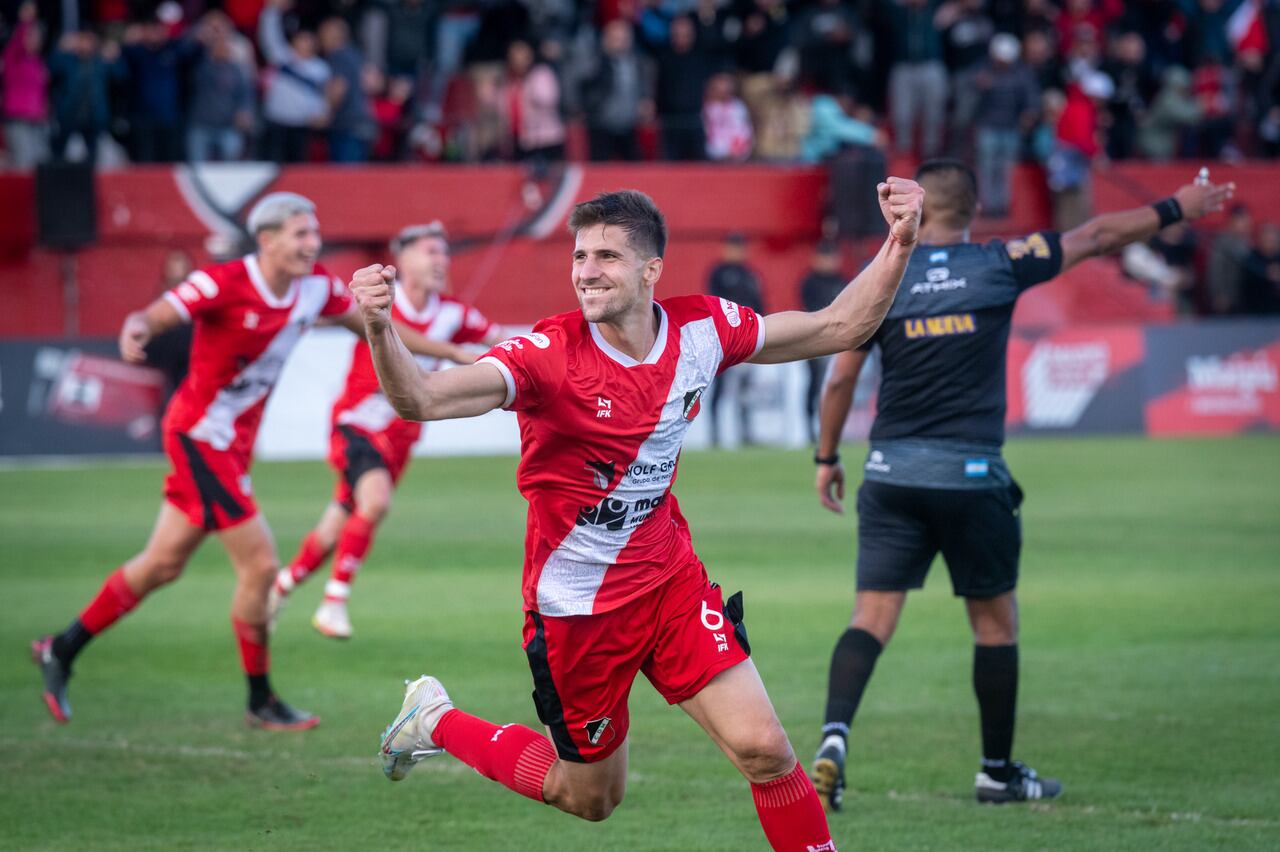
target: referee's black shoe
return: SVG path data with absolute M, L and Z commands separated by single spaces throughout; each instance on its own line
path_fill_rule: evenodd
M 32 659 L 41 670 L 43 681 L 43 699 L 47 708 L 55 720 L 60 723 L 68 723 L 72 714 L 67 695 L 67 689 L 71 671 L 52 651 L 53 636 L 45 636 L 31 642 Z
M 835 736 L 829 736 L 823 743 L 814 759 L 811 774 L 811 779 L 825 809 L 830 812 L 839 812 L 842 807 L 845 782 L 844 768 L 846 751 L 843 741 Z
M 1007 781 L 1002 782 L 994 779 L 985 771 L 981 771 L 976 775 L 975 783 L 977 802 L 989 804 L 999 804 L 1051 799 L 1060 795 L 1062 791 L 1061 781 L 1054 778 L 1040 778 L 1035 770 L 1018 761 L 1013 761 L 1010 766 L 1011 774 Z

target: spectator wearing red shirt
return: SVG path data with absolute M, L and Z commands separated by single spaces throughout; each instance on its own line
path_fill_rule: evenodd
M 43 34 L 40 24 L 36 19 L 36 5 L 28 1 L 19 8 L 18 22 L 3 52 L 2 102 L 6 143 L 11 168 L 27 172 L 48 156 L 48 102 L 47 91 L 49 75 L 41 53 Z

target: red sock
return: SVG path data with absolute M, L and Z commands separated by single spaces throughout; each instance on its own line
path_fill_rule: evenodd
M 554 748 L 545 736 L 529 728 L 514 724 L 500 726 L 453 708 L 445 714 L 435 728 L 431 740 L 484 776 L 536 801 L 543 802 L 543 783 L 557 757 Z
M 774 852 L 836 852 L 820 799 L 802 767 L 798 763 L 789 775 L 765 783 L 751 785 L 753 798 L 763 830 Z
M 349 587 L 371 545 L 375 524 L 358 513 L 352 513 L 344 526 L 338 542 L 330 581 L 326 586 L 326 597 L 345 601 L 349 595 Z
M 289 565 L 289 574 L 295 584 L 303 581 L 320 566 L 328 555 L 328 550 L 320 542 L 314 532 L 309 532 L 301 542 L 298 552 Z
M 264 675 L 268 673 L 270 665 L 270 655 L 268 645 L 266 625 L 251 625 L 232 616 L 232 622 L 238 643 L 244 672 L 248 675 Z
M 80 614 L 80 620 L 89 633 L 96 635 L 133 609 L 142 598 L 130 589 L 125 580 L 123 567 L 115 570 L 106 580 L 97 594 Z

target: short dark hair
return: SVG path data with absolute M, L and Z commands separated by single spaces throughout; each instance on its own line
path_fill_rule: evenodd
M 916 171 L 915 180 L 923 185 L 926 181 L 925 215 L 933 215 L 946 220 L 947 224 L 954 227 L 966 227 L 977 213 L 978 195 L 977 179 L 971 167 L 961 160 L 948 158 L 927 159 Z
M 575 206 L 568 220 L 568 230 L 576 236 L 581 229 L 597 225 L 618 226 L 625 231 L 630 246 L 647 257 L 663 257 L 667 240 L 667 227 L 663 215 L 651 198 L 637 190 L 619 190 L 598 195 L 593 199 Z

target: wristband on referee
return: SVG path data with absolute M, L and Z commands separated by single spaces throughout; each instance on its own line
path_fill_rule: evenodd
M 1159 218 L 1159 227 L 1162 229 L 1170 225 L 1181 221 L 1184 217 L 1183 211 L 1178 201 L 1173 197 L 1169 197 L 1156 202 L 1152 206 Z
M 820 456 L 815 451 L 814 460 L 815 465 L 822 465 L 833 466 L 839 464 L 840 460 L 840 457 L 838 452 L 826 457 Z

